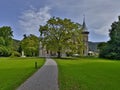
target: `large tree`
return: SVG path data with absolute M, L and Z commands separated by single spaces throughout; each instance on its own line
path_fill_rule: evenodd
M 100 57 L 102 57 L 112 59 L 120 59 L 120 15 L 118 21 L 113 22 L 111 26 L 111 29 L 108 31 L 110 31 L 109 36 L 110 36 L 110 40 L 104 45 L 103 46 L 100 50 Z
M 62 19 L 58 17 L 56 17 L 58 18 L 55 17 L 51 18 L 48 20 L 46 25 L 42 26 L 41 25 L 39 30 L 41 35 L 41 42 L 43 43 L 43 47 L 44 45 L 48 51 L 49 50 L 59 53 L 58 54 L 59 59 L 61 57 L 61 53 L 64 52 L 79 52 L 76 50 L 80 50 L 80 48 L 83 48 L 83 43 L 81 37 L 82 39 L 81 26 L 82 25 L 73 22 L 69 19 Z
M 11 27 L 7 26 L 2 26 L 4 27 L 0 27 L 0 56 L 9 56 L 12 52 L 12 42 L 13 30 L 12 32 Z
M 39 47 L 39 38 L 36 36 L 31 34 L 28 36 L 24 35 L 24 39 L 21 41 L 21 49 L 24 51 L 26 56 L 37 56 L 38 55 Z

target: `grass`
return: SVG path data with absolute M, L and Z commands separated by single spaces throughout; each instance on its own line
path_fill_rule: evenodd
M 37 70 L 34 65 L 35 61 L 38 63 L 38 68 L 39 68 L 43 65 L 44 61 L 42 58 L 0 58 L 0 90 L 14 90 L 29 77 Z
M 58 62 L 59 74 L 59 84 L 60 90 L 120 90 L 120 61 L 115 61 L 102 59 L 96 58 L 74 58 L 70 59 L 71 58 L 67 59 L 56 59 L 57 64 Z

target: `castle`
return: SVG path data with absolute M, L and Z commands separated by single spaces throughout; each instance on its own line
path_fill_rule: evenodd
M 85 21 L 85 16 L 83 20 L 82 28 L 83 32 L 82 30 L 83 39 L 83 43 L 85 48 L 84 48 L 83 52 L 84 56 L 87 56 L 88 54 L 89 49 L 88 42 L 88 37 L 89 33 L 87 29 Z M 58 54 L 53 52 L 53 53 L 50 51 L 46 50 L 46 48 L 42 47 L 42 43 L 40 41 L 39 52 L 39 57 L 42 57 L 51 56 L 51 54 L 56 54 L 54 55 Z M 63 56 L 65 56 L 64 52 L 62 55 Z

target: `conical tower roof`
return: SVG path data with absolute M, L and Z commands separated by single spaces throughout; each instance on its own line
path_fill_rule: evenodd
M 82 28 L 83 32 L 81 33 L 85 34 L 89 34 L 85 21 L 85 15 L 84 15 Z
M 84 32 L 85 31 L 88 31 L 85 21 L 85 15 L 84 15 L 82 28 Z

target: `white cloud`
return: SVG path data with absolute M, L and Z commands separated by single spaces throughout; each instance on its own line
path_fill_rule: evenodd
M 91 36 L 90 39 L 92 36 L 101 37 L 108 37 L 108 30 L 110 29 L 110 25 L 116 20 L 117 20 L 117 17 L 120 13 L 119 14 L 120 10 L 120 0 L 55 0 L 47 0 L 41 1 L 37 0 L 38 2 L 42 2 L 40 4 L 40 6 L 49 5 L 51 8 L 52 6 L 51 14 L 49 14 L 50 7 L 45 7 L 38 10 L 34 8 L 31 9 L 24 12 L 21 17 L 19 21 L 20 24 L 22 28 L 22 32 L 23 31 L 28 34 L 31 33 L 35 34 L 38 33 L 38 29 L 40 24 L 44 24 L 49 18 L 51 15 L 52 14 L 54 16 L 58 16 L 62 18 L 68 18 L 73 19 L 71 20 L 82 24 L 83 17 L 84 13 L 86 17 L 86 23 L 90 32 Z M 108 39 L 103 39 L 106 40 Z M 92 38 L 91 40 L 93 40 Z
M 120 15 L 120 8 L 119 10 L 120 6 L 120 0 L 57 0 L 56 2 L 53 0 L 48 0 L 52 2 L 50 3 L 53 8 L 54 6 L 54 11 L 56 11 L 57 15 L 60 16 L 70 18 L 73 20 L 79 22 L 77 23 L 82 22 L 83 14 L 87 15 L 86 16 L 86 23 L 88 27 L 88 30 L 92 31 L 91 32 L 90 34 L 96 34 L 96 37 L 101 37 L 101 36 L 105 37 L 108 36 L 109 31 L 111 23 L 112 24 L 116 19 L 117 21 L 117 16 Z M 94 35 L 90 35 L 92 36 Z
M 46 7 L 38 9 L 32 7 L 28 10 L 27 10 L 21 14 L 23 15 L 20 16 L 19 23 L 19 24 L 23 34 L 32 34 L 39 35 L 38 29 L 39 31 L 39 25 L 44 25 L 46 22 L 51 16 L 49 12 L 50 8 L 51 7 L 47 7 L 46 5 Z
M 93 30 L 99 37 L 99 35 L 108 36 L 110 25 L 115 21 L 117 17 L 119 12 L 120 12 L 120 10 L 116 8 L 119 8 L 119 4 L 118 4 L 120 1 L 116 0 L 115 1 L 109 0 L 90 0 L 92 1 L 84 0 L 87 1 L 85 2 L 90 4 L 87 4 L 89 5 L 85 4 L 86 9 L 85 11 L 87 15 L 88 19 L 89 26 L 93 28 L 94 26 L 94 30 Z

